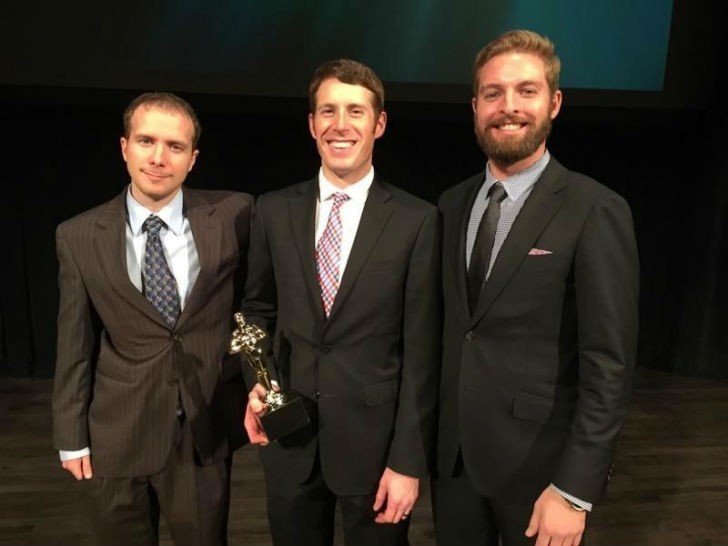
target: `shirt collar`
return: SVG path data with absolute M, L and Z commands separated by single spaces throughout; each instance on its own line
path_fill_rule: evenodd
M 499 182 L 503 185 L 508 197 L 511 201 L 515 201 L 535 184 L 548 164 L 551 157 L 547 149 L 544 154 L 537 161 L 527 168 L 503 180 L 497 180 L 492 174 L 488 165 L 486 169 L 485 184 L 486 192 L 494 183 Z
M 367 199 L 368 192 L 373 182 L 374 174 L 374 170 L 372 166 L 368 173 L 360 180 L 342 189 L 331 183 L 325 176 L 322 169 L 319 170 L 318 178 L 319 190 L 319 203 L 329 199 L 334 193 L 345 193 L 351 200 L 363 202 Z
M 131 186 L 129 186 L 126 196 L 126 203 L 128 223 L 132 232 L 132 236 L 137 236 L 141 233 L 143 224 L 149 215 L 154 214 L 164 221 L 168 229 L 176 235 L 182 234 L 184 218 L 183 211 L 183 191 L 181 188 L 170 202 L 157 212 L 152 212 L 134 199 L 131 193 Z

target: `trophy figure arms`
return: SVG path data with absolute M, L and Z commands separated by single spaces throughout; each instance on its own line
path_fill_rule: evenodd
M 258 381 L 266 390 L 269 394 L 274 391 L 264 361 L 264 354 L 260 344 L 267 336 L 266 332 L 256 325 L 246 323 L 242 312 L 234 313 L 234 318 L 237 328 L 233 331 L 229 345 L 228 354 L 244 353 L 249 364 L 255 372 Z

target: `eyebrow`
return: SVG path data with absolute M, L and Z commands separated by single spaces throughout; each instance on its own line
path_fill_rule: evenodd
M 189 146 L 185 141 L 173 139 L 161 139 L 150 134 L 142 132 L 139 132 L 132 135 L 135 139 L 142 138 L 146 138 L 152 140 L 161 140 L 169 145 L 179 145 L 185 147 Z

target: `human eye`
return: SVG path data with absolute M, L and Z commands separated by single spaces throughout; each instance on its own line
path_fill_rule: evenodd
M 185 151 L 185 147 L 183 144 L 179 143 L 172 143 L 170 147 L 173 152 L 180 153 Z
M 152 143 L 152 139 L 150 137 L 146 136 L 141 136 L 137 137 L 136 142 L 141 145 L 149 145 Z
M 333 115 L 334 109 L 333 111 L 333 107 L 329 106 L 323 106 L 319 111 L 320 115 L 325 116 L 329 116 Z
M 481 96 L 484 100 L 488 101 L 492 101 L 498 98 L 500 94 L 499 90 L 491 88 L 490 89 L 486 89 L 482 91 Z

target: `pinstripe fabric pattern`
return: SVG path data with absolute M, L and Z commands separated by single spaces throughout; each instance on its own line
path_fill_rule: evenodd
M 239 367 L 231 373 L 223 365 L 233 314 L 239 302 L 252 203 L 251 196 L 229 192 L 207 192 L 184 189 L 184 203 L 199 254 L 200 272 L 176 325 L 172 329 L 130 281 L 125 261 L 125 214 L 124 195 L 61 224 L 57 230 L 60 293 L 56 373 L 53 398 L 54 447 L 73 451 L 90 445 L 95 473 L 108 477 L 126 477 L 153 474 L 163 466 L 173 444 L 177 424 L 176 411 L 179 398 L 192 425 L 195 444 L 203 460 L 219 460 L 244 441 L 240 424 L 245 394 Z

